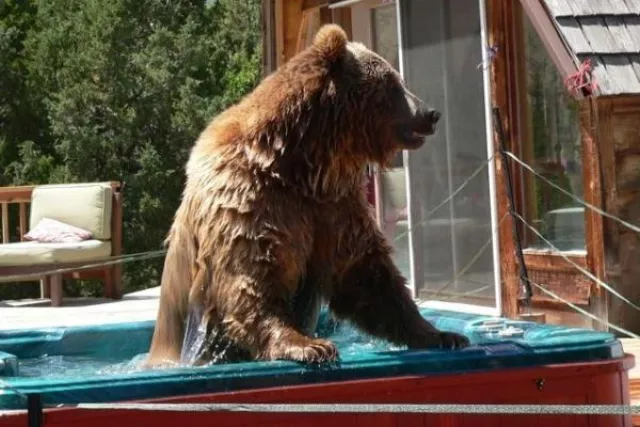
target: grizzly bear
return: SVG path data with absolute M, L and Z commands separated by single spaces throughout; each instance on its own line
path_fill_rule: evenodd
M 376 223 L 365 193 L 364 170 L 368 162 L 386 166 L 399 150 L 420 148 L 426 136 L 433 134 L 440 115 L 436 110 L 419 108 L 419 101 L 406 89 L 400 76 L 387 61 L 357 42 L 349 42 L 343 28 L 329 23 L 318 31 L 311 46 L 296 55 L 264 79 L 247 97 L 214 118 L 195 143 L 186 167 L 186 182 L 182 199 L 167 237 L 168 248 L 161 283 L 160 307 L 147 363 L 151 366 L 166 363 L 201 364 L 215 361 L 283 359 L 311 363 L 335 361 L 339 356 L 333 342 L 313 336 L 321 306 L 324 302 L 336 318 L 350 321 L 363 332 L 409 349 L 466 347 L 469 341 L 463 336 L 438 330 L 421 316 L 406 286 L 406 281 L 391 260 L 391 248 Z

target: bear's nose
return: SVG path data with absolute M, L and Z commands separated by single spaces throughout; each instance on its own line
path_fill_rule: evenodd
M 429 109 L 427 112 L 427 116 L 430 117 L 432 124 L 436 124 L 440 119 L 441 117 L 441 113 L 438 111 L 434 109 Z
M 414 113 L 415 116 L 420 118 L 420 119 L 428 121 L 429 123 L 436 124 L 440 120 L 441 116 L 440 112 L 432 108 L 418 108 Z
M 435 130 L 435 124 L 439 121 L 441 117 L 441 113 L 435 109 L 429 108 L 423 108 L 425 109 L 420 109 L 415 113 L 412 125 L 412 130 L 414 132 L 426 135 L 432 134 Z

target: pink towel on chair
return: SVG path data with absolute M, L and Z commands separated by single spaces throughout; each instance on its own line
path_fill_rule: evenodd
M 24 236 L 26 240 L 47 243 L 67 243 L 80 242 L 85 240 L 89 240 L 92 236 L 91 232 L 50 218 L 43 218 L 37 225 Z

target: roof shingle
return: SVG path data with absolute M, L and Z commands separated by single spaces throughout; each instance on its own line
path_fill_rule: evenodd
M 640 0 L 543 0 L 566 42 L 579 61 L 591 60 L 594 75 L 601 95 L 632 94 L 640 94 Z

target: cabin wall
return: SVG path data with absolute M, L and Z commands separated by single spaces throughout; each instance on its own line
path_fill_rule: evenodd
M 597 125 L 599 153 L 603 178 L 603 187 L 604 207 L 606 211 L 634 225 L 640 224 L 640 96 L 606 97 L 597 102 Z M 604 226 L 604 256 L 606 264 L 606 282 L 614 286 L 617 291 L 634 303 L 640 305 L 640 234 L 612 220 L 604 218 L 603 222 Z M 640 334 L 640 311 L 632 307 L 614 295 L 608 295 L 609 322 Z

